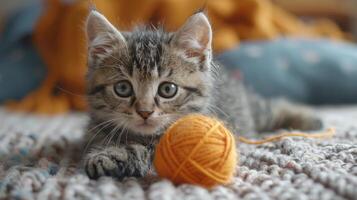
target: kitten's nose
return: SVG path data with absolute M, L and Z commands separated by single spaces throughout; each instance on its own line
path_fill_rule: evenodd
M 136 111 L 138 114 L 139 115 L 144 119 L 148 119 L 149 117 L 154 111 L 142 111 L 138 110 Z

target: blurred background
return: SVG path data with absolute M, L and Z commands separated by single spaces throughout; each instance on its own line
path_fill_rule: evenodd
M 53 114 L 67 112 L 71 110 L 86 110 L 84 97 L 85 89 L 84 77 L 86 70 L 86 45 L 84 31 L 84 22 L 92 4 L 114 24 L 121 30 L 129 30 L 138 23 L 153 25 L 162 24 L 170 31 L 174 31 L 194 12 L 204 7 L 212 23 L 214 34 L 213 42 L 215 59 L 232 72 L 235 77 L 242 78 L 249 88 L 266 97 L 283 97 L 298 102 L 316 105 L 335 104 L 357 104 L 357 47 L 355 43 L 357 36 L 357 0 L 196 0 L 55 0 L 0 0 L 0 86 L 0 103 L 10 109 L 25 112 Z

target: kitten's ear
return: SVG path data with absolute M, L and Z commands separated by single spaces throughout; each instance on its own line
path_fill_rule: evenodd
M 101 14 L 93 9 L 90 13 L 87 19 L 86 27 L 86 31 L 88 43 L 88 49 L 89 57 L 92 59 L 100 58 L 104 57 L 112 52 L 115 48 L 119 48 L 126 47 L 126 43 L 125 39 L 121 33 Z
M 186 22 L 175 34 L 173 41 L 176 46 L 184 50 L 185 53 L 188 58 L 198 57 L 201 61 L 203 56 L 210 56 L 211 52 L 212 35 L 212 31 L 211 26 L 208 19 L 204 13 L 200 12 L 191 16 Z

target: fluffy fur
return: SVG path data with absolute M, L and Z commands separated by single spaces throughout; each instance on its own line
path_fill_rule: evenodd
M 85 168 L 90 178 L 97 178 L 105 175 L 120 178 L 128 176 L 144 176 L 150 168 L 151 158 L 155 145 L 160 136 L 169 125 L 180 117 L 192 113 L 203 113 L 209 115 L 215 115 L 225 121 L 235 132 L 246 133 L 253 131 L 266 131 L 284 128 L 311 129 L 320 128 L 321 123 L 304 108 L 284 101 L 274 101 L 266 100 L 246 91 L 242 83 L 232 78 L 222 70 L 218 70 L 212 59 L 211 43 L 212 39 L 212 32 L 210 24 L 206 16 L 202 13 L 197 13 L 190 17 L 187 21 L 177 32 L 167 33 L 160 29 L 137 28 L 131 32 L 121 32 L 114 27 L 98 12 L 92 11 L 89 16 L 87 22 L 88 54 L 88 74 L 87 78 L 88 96 L 91 117 L 86 137 L 85 158 Z M 166 93 L 173 88 L 177 88 L 175 95 L 169 98 L 162 97 L 159 90 L 164 83 L 169 83 Z M 128 96 L 118 95 L 115 88 L 124 81 L 126 86 L 120 87 L 125 93 L 130 85 L 132 93 Z

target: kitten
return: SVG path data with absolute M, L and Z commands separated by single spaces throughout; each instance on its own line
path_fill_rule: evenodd
M 111 176 L 119 178 L 130 176 L 139 177 L 146 175 L 150 167 L 154 147 L 160 136 L 169 125 L 180 117 L 192 113 L 200 113 L 216 116 L 226 122 L 234 132 L 245 133 L 257 131 L 267 131 L 285 128 L 290 128 L 307 130 L 321 128 L 321 122 L 302 107 L 283 101 L 265 100 L 245 90 L 243 84 L 236 79 L 230 78 L 229 74 L 218 68 L 212 61 L 212 29 L 206 16 L 201 12 L 193 15 L 187 21 L 177 32 L 167 33 L 160 29 L 151 30 L 146 28 L 137 28 L 131 32 L 120 32 L 102 15 L 96 11 L 92 11 L 87 19 L 88 59 L 88 72 L 87 76 L 88 96 L 90 111 L 90 121 L 86 137 L 85 158 L 85 169 L 90 178 L 97 178 L 103 176 Z

